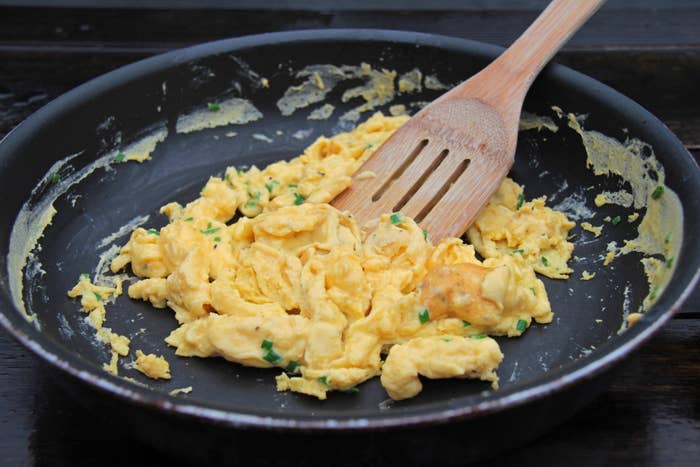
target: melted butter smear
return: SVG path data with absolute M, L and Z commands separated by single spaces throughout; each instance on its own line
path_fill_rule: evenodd
M 663 289 L 670 279 L 682 242 L 683 215 L 681 202 L 675 192 L 665 185 L 665 174 L 663 166 L 657 159 L 651 146 L 635 138 L 629 139 L 623 143 L 615 139 L 595 131 L 585 130 L 582 125 L 582 118 L 568 113 L 568 125 L 580 135 L 587 155 L 587 165 L 597 175 L 605 176 L 616 175 L 630 185 L 631 195 L 621 196 L 617 193 L 604 192 L 596 197 L 596 204 L 602 205 L 608 203 L 632 206 L 638 210 L 646 210 L 638 227 L 638 234 L 636 238 L 625 241 L 623 247 L 610 251 L 609 256 L 616 255 L 638 252 L 646 256 L 641 259 L 649 284 L 649 292 L 642 304 L 640 311 L 646 311 L 657 301 Z
M 54 206 L 55 201 L 72 187 L 99 168 L 110 170 L 111 165 L 131 161 L 143 162 L 149 158 L 156 145 L 167 137 L 167 130 L 163 127 L 158 127 L 144 137 L 120 150 L 110 152 L 78 171 L 74 171 L 69 163 L 80 154 L 74 154 L 56 162 L 51 167 L 31 193 L 29 199 L 22 207 L 15 220 L 11 234 L 9 251 L 7 256 L 10 288 L 13 301 L 24 317 L 39 330 L 40 324 L 35 315 L 27 310 L 23 294 L 25 282 L 31 284 L 45 273 L 35 253 L 42 250 L 39 241 L 57 212 Z

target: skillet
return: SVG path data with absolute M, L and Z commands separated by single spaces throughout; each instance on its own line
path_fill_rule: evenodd
M 154 57 L 104 75 L 60 97 L 23 122 L 0 143 L 0 185 L 3 191 L 0 272 L 0 321 L 11 334 L 56 370 L 57 380 L 83 402 L 105 414 L 116 414 L 122 424 L 150 443 L 197 460 L 224 459 L 250 449 L 258 430 L 273 430 L 276 449 L 291 455 L 309 432 L 323 432 L 329 441 L 310 455 L 324 457 L 352 439 L 368 445 L 381 442 L 387 453 L 433 462 L 457 454 L 464 460 L 515 447 L 569 416 L 603 389 L 612 369 L 669 319 L 696 282 L 700 260 L 696 239 L 700 225 L 691 200 L 700 199 L 700 176 L 696 164 L 674 135 L 657 119 L 633 102 L 600 83 L 559 65 L 548 66 L 532 87 L 524 110 L 553 117 L 552 104 L 578 114 L 588 114 L 585 126 L 621 140 L 630 135 L 650 144 L 666 169 L 667 183 L 684 202 L 684 239 L 672 280 L 658 301 L 636 326 L 619 335 L 624 305 L 636 310 L 649 290 L 637 255 L 623 256 L 604 269 L 597 259 L 609 241 L 634 238 L 634 227 L 623 223 L 594 240 L 577 227 L 573 232 L 578 258 L 570 281 L 543 279 L 556 317 L 551 325 L 531 327 L 521 339 L 499 339 L 505 358 L 499 369 L 502 389 L 494 392 L 485 384 L 455 380 L 427 382 L 419 397 L 392 405 L 376 379 L 362 385 L 360 394 L 334 394 L 325 402 L 274 390 L 274 372 L 237 366 L 218 359 L 177 359 L 162 340 L 176 325 L 171 313 L 123 298 L 108 309 L 107 326 L 132 338 L 132 348 L 165 355 L 171 363 L 173 380 L 162 384 L 144 380 L 135 371 L 120 370 L 148 386 L 138 386 L 101 371 L 109 356 L 104 346 L 96 345 L 77 303 L 65 297 L 80 273 L 95 270 L 98 243 L 138 215 L 151 215 L 143 227 L 161 227 L 166 220 L 156 212 L 165 202 L 193 200 L 209 175 L 222 172 L 226 166 L 262 165 L 295 156 L 317 136 L 342 130 L 337 118 L 313 122 L 306 119 L 310 107 L 282 117 L 275 104 L 289 86 L 300 84 L 294 73 L 310 64 L 358 65 L 362 62 L 404 73 L 416 67 L 452 85 L 484 67 L 502 48 L 434 35 L 379 30 L 329 30 L 267 34 L 215 42 Z M 12 223 L 24 202 L 50 192 L 50 176 L 40 183 L 55 162 L 77 153 L 67 170 L 76 170 L 162 125 L 170 132 L 144 165 L 132 163 L 95 171 L 56 199 L 57 215 L 45 232 L 37 256 L 45 273 L 24 278 L 24 300 L 41 325 L 39 332 L 20 315 L 10 293 L 7 256 Z M 511 177 L 525 185 L 528 198 L 547 195 L 553 204 L 582 192 L 590 207 L 596 192 L 620 189 L 621 180 L 594 176 L 585 167 L 585 153 L 578 135 L 559 122 L 559 132 L 522 131 Z M 227 97 L 249 98 L 265 117 L 255 122 L 182 134 L 175 133 L 177 115 Z M 421 93 L 399 98 L 391 104 L 431 100 L 440 92 L 425 89 Z M 326 99 L 343 110 L 354 105 L 341 103 L 342 85 Z M 170 389 L 192 385 L 195 390 L 188 396 L 168 396 Z M 583 269 L 597 273 L 594 281 L 578 281 Z M 598 216 L 620 214 L 612 207 L 598 209 Z M 269 90 L 249 70 L 269 79 Z M 274 143 L 254 138 L 255 133 L 271 137 Z M 308 130 L 305 139 L 292 137 L 299 130 Z M 375 433 L 392 428 L 391 435 Z

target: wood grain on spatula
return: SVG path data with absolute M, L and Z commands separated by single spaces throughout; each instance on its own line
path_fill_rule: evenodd
M 355 177 L 351 186 L 331 202 L 338 209 L 350 211 L 361 226 L 385 213 L 400 212 L 415 219 L 430 234 L 434 243 L 445 237 L 463 234 L 500 185 L 513 164 L 518 132 L 519 117 L 525 95 L 537 74 L 568 39 L 597 9 L 605 0 L 554 0 L 516 42 L 486 68 L 465 82 L 449 91 L 424 108 L 392 135 L 361 168 L 358 173 L 373 171 L 377 176 L 372 178 Z

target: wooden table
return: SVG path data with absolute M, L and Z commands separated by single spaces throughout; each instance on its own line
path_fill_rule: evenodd
M 42 0 L 0 0 L 0 137 L 49 100 L 99 74 L 153 54 L 204 41 L 265 31 L 333 27 L 375 27 L 433 32 L 507 45 L 534 17 L 544 1 L 495 0 L 491 2 L 419 1 L 403 0 L 384 7 L 368 6 L 356 1 L 330 3 L 323 0 L 280 0 L 268 2 L 275 9 L 263 10 L 253 1 L 240 1 L 234 9 L 210 0 L 174 2 L 179 8 L 165 11 L 163 0 L 113 0 L 105 4 L 132 6 L 126 9 L 86 8 L 40 8 Z M 606 392 L 574 418 L 527 446 L 506 452 L 492 461 L 500 465 L 697 465 L 700 451 L 700 289 L 696 289 L 676 317 L 630 359 Z M 663 120 L 695 156 L 700 159 L 700 6 L 690 1 L 619 0 L 606 6 L 577 34 L 556 60 L 594 77 L 633 98 Z M 163 461 L 162 454 L 130 438 L 128 433 L 110 434 L 112 423 L 86 411 L 56 387 L 36 358 L 0 331 L 0 465 L 117 465 Z M 82 6 L 95 2 L 64 0 L 66 4 Z M 263 454 L 255 465 L 265 465 Z M 177 459 L 170 459 L 172 465 L 182 465 Z

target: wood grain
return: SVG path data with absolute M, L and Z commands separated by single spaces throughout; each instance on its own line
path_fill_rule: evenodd
M 606 0 L 553 0 L 527 30 L 505 51 L 483 70 L 447 92 L 421 110 L 389 138 L 358 171 L 375 173 L 375 178 L 355 177 L 352 185 L 330 203 L 339 209 L 352 212 L 359 225 L 363 226 L 387 213 L 399 212 L 413 219 L 429 234 L 435 243 L 445 238 L 461 236 L 500 186 L 513 164 L 517 140 L 520 113 L 525 96 L 536 76 L 564 44 Z

